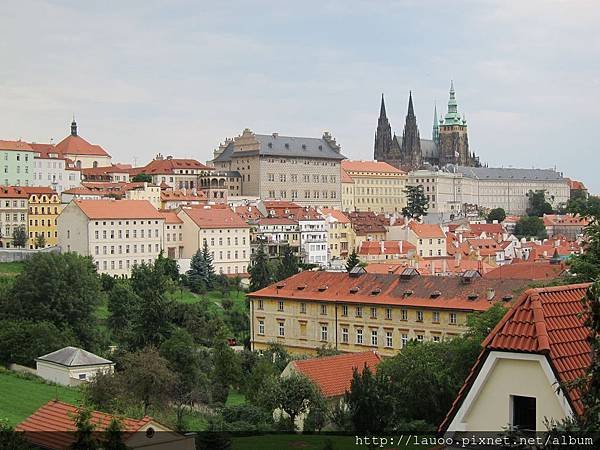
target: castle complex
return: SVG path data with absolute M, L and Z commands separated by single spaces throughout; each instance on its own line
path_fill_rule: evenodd
M 413 106 L 412 93 L 409 94 L 408 112 L 407 113 L 403 132 L 401 138 L 392 133 L 391 127 L 387 117 L 383 95 L 381 101 L 381 106 L 375 138 L 374 151 L 374 160 L 383 161 L 407 171 L 419 169 L 428 166 L 436 166 L 440 167 L 450 164 L 476 167 L 480 166 L 478 157 L 469 151 L 467 124 L 465 117 L 459 114 L 453 83 L 451 83 L 447 114 L 438 121 L 436 109 L 434 113 L 432 140 L 421 139 Z

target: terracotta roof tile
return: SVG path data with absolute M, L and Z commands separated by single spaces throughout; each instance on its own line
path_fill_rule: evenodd
M 148 200 L 122 200 L 101 199 L 97 200 L 72 200 L 89 219 L 163 219 L 163 216 L 152 205 Z
M 341 182 L 344 183 L 353 183 L 353 181 L 352 179 L 345 170 L 344 171 L 342 167 L 341 172 Z
M 346 273 L 318 271 L 320 272 L 304 271 L 285 279 L 281 288 L 281 282 L 249 294 L 248 297 L 289 299 L 322 302 L 330 302 L 409 306 L 452 310 L 485 311 L 494 303 L 486 298 L 488 289 L 494 289 L 494 302 L 508 295 L 514 295 L 515 291 L 522 289 L 528 284 L 528 280 L 511 280 L 503 279 L 497 280 L 478 278 L 467 285 L 455 277 L 427 276 L 417 276 L 403 281 L 398 275 L 365 273 L 355 277 Z M 430 294 L 438 290 L 442 294 L 433 299 Z M 476 299 L 470 301 L 469 296 L 473 293 L 477 295 Z M 323 285 L 328 288 L 322 290 Z
M 439 225 L 435 224 L 427 224 L 419 223 L 415 221 L 411 221 L 408 226 L 418 237 L 423 238 L 444 238 L 446 237 L 443 231 Z
M 321 213 L 325 215 L 329 215 L 340 223 L 350 223 L 350 221 L 348 217 L 341 211 L 336 209 L 328 208 L 321 208 Z
M 523 293 L 517 301 L 482 343 L 484 348 L 466 380 L 445 419 L 440 426 L 440 430 L 445 430 L 460 407 L 486 358 L 488 352 L 494 350 L 533 353 L 546 355 L 560 382 L 567 383 L 583 376 L 591 361 L 591 349 L 588 341 L 589 330 L 585 325 L 582 300 L 590 283 L 531 289 Z M 574 412 L 580 416 L 583 412 L 583 406 L 580 399 L 580 393 L 575 389 L 569 389 L 566 393 Z
M 20 140 L 16 141 L 0 140 L 0 150 L 24 151 L 34 151 L 34 150 L 29 143 Z
M 206 206 L 207 207 L 193 208 L 183 208 L 180 214 L 187 214 L 196 225 L 201 228 L 249 228 L 249 226 L 234 212 L 231 209 L 218 207 Z
M 416 250 L 416 247 L 408 241 L 398 240 L 400 241 L 365 241 L 361 243 L 357 253 L 364 256 L 371 255 L 408 255 L 409 252 Z
M 90 143 L 80 136 L 69 135 L 55 146 L 56 151 L 63 156 L 70 155 L 95 156 L 103 156 L 108 157 L 110 156 L 101 146 Z
M 180 224 L 184 222 L 178 217 L 178 216 L 175 210 L 159 210 L 159 212 L 163 217 L 165 219 L 165 223 L 168 224 Z
M 175 170 L 185 169 L 202 170 L 214 170 L 214 169 L 193 159 L 168 158 L 164 159 L 154 159 L 139 171 L 150 175 L 155 174 L 170 174 L 179 173 Z
M 349 160 L 343 160 L 341 164 L 342 164 L 342 169 L 347 172 L 378 172 L 392 174 L 405 174 L 405 172 L 385 162 L 377 161 Z
M 350 389 L 354 368 L 361 372 L 366 365 L 374 374 L 381 359 L 377 353 L 370 351 L 365 352 L 344 354 L 327 357 L 299 360 L 291 362 L 294 368 L 300 373 L 306 376 L 318 386 L 325 397 L 337 397 L 345 394 L 346 390 Z
M 547 280 L 557 278 L 566 269 L 560 264 L 551 264 L 548 262 L 542 262 L 526 261 L 524 262 L 502 265 L 490 271 L 485 274 L 486 278 L 490 278 L 499 279 L 504 278 L 538 280 Z
M 24 189 L 24 187 L 16 186 L 0 186 L 0 198 L 28 198 L 28 193 Z
M 17 425 L 15 429 L 24 433 L 26 438 L 30 443 L 47 448 L 67 448 L 75 441 L 73 432 L 77 430 L 74 421 L 78 410 L 76 406 L 56 400 L 52 400 L 36 410 L 33 414 Z M 147 416 L 140 420 L 128 418 L 122 419 L 124 440 L 128 439 L 128 434 L 136 432 L 154 419 Z M 96 426 L 96 431 L 105 431 L 114 416 L 93 410 L 91 420 Z

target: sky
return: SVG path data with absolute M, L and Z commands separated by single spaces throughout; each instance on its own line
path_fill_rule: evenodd
M 207 161 L 223 139 L 239 135 L 245 127 L 258 133 L 318 137 L 327 129 L 337 140 L 347 158 L 371 160 L 381 94 L 385 94 L 387 112 L 394 132 L 401 135 L 411 90 L 421 137 L 430 139 L 434 104 L 445 114 L 450 80 L 454 80 L 459 109 L 468 120 L 470 148 L 489 166 L 558 168 L 564 175 L 584 182 L 593 193 L 600 193 L 598 134 L 600 94 L 600 2 L 593 0 L 471 0 L 435 1 L 426 0 L 216 1 L 153 0 L 55 1 L 2 0 L 0 23 L 0 139 L 57 143 L 68 134 L 73 113 L 81 136 L 111 153 L 114 161 L 143 165 L 158 153 Z

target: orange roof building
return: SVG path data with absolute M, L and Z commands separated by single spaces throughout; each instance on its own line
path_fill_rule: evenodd
M 350 389 L 354 371 L 357 370 L 360 374 L 367 366 L 372 373 L 376 373 L 381 358 L 375 351 L 364 351 L 366 352 L 344 354 L 325 357 L 290 361 L 280 376 L 285 377 L 294 372 L 305 376 L 311 380 L 320 390 L 327 399 L 340 398 Z
M 582 301 L 589 284 L 570 285 L 532 289 L 523 293 L 482 344 L 483 349 L 440 428 L 440 431 L 501 431 L 507 426 L 527 430 L 546 430 L 545 420 L 560 420 L 584 413 L 578 388 L 567 385 L 582 377 L 591 362 L 591 352 Z
M 68 158 L 73 161 L 76 167 L 81 169 L 102 166 L 111 166 L 111 157 L 100 145 L 92 144 L 78 135 L 78 129 L 77 124 L 74 119 L 71 125 L 71 133 L 54 147 L 57 153 L 63 158 Z
M 78 413 L 78 407 L 58 400 L 51 400 L 15 427 L 16 431 L 23 432 L 26 440 L 37 447 L 54 450 L 61 450 L 67 448 L 75 442 L 75 434 L 76 428 L 75 419 Z M 149 416 L 139 419 L 126 418 L 121 419 L 123 430 L 123 441 L 130 448 L 157 449 L 168 443 L 184 450 L 191 450 L 195 449 L 194 438 L 181 435 L 159 423 Z M 91 420 L 97 432 L 104 432 L 115 416 L 97 411 L 92 411 Z

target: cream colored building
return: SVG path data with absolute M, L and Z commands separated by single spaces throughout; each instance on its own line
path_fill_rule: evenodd
M 111 166 L 111 157 L 100 145 L 92 144 L 83 138 L 78 133 L 78 128 L 74 119 L 71 125 L 71 133 L 55 146 L 54 149 L 59 156 L 73 161 L 75 168 L 80 169 Z
M 441 432 L 497 431 L 517 429 L 527 431 L 547 431 L 546 421 L 559 422 L 566 418 L 573 418 L 582 414 L 584 406 L 576 389 L 567 386 L 584 375 L 591 362 L 591 352 L 581 299 L 585 297 L 588 284 L 578 284 L 545 288 L 531 289 L 522 294 L 511 309 L 482 343 L 483 350 L 476 362 L 440 428 Z
M 550 169 L 527 169 L 448 166 L 442 171 L 421 170 L 410 172 L 408 185 L 423 185 L 425 194 L 429 200 L 429 208 L 426 220 L 447 220 L 463 214 L 466 205 L 476 205 L 484 209 L 502 208 L 509 214 L 524 215 L 529 205 L 528 192 L 544 190 L 546 194 L 546 200 L 555 208 L 567 202 L 570 195 L 569 180 L 560 173 Z
M 165 218 L 163 235 L 164 237 L 164 243 L 163 247 L 165 255 L 170 258 L 176 260 L 182 259 L 184 256 L 183 221 L 178 216 L 176 211 L 172 210 L 162 210 L 158 212 Z
M 129 200 L 145 200 L 149 202 L 157 209 L 161 209 L 161 187 L 145 182 L 142 183 L 130 183 L 127 190 L 125 194 L 125 198 Z
M 198 249 L 202 249 L 205 241 L 213 257 L 213 265 L 217 273 L 232 275 L 239 274 L 240 276 L 247 273 L 250 262 L 250 227 L 235 213 L 226 206 L 205 206 L 185 207 L 178 209 L 177 216 L 183 221 L 183 251 L 182 258 L 191 259 Z
M 77 347 L 66 347 L 34 359 L 36 362 L 36 374 L 40 377 L 51 382 L 67 386 L 77 386 L 83 382 L 89 382 L 99 373 L 113 373 L 115 363 L 109 360 L 100 357 L 92 353 Z
M 342 169 L 353 182 L 353 186 L 343 182 L 342 191 L 342 204 L 345 210 L 370 211 L 392 213 L 399 213 L 406 204 L 406 196 L 405 191 L 408 178 L 406 172 L 396 168 L 385 162 L 373 161 L 343 160 Z
M 360 352 L 374 349 L 384 356 L 393 356 L 411 340 L 436 342 L 459 335 L 465 331 L 466 317 L 469 312 L 487 310 L 494 301 L 512 297 L 512 290 L 526 285 L 527 280 L 487 280 L 476 276 L 466 281 L 449 277 L 422 277 L 413 269 L 408 268 L 400 275 L 305 271 L 249 295 L 251 320 L 251 345 L 253 350 L 265 350 L 271 342 L 279 343 L 292 353 L 314 354 L 319 347 L 328 346 L 344 352 Z
M 84 256 L 91 256 L 99 272 L 111 275 L 128 276 L 133 266 L 137 264 L 154 262 L 163 247 L 164 217 L 146 200 L 103 200 L 74 200 L 67 205 L 58 217 L 58 244 L 62 252 L 75 252 Z
M 329 261 L 340 260 L 346 260 L 349 254 L 354 250 L 355 246 L 356 235 L 349 219 L 342 211 L 324 208 L 319 211 L 323 214 L 327 223 L 328 231 Z
M 411 221 L 402 228 L 404 230 L 402 239 L 406 240 L 416 247 L 416 256 L 423 258 L 434 257 L 443 257 L 447 256 L 446 236 L 440 225 L 434 224 L 425 224 L 415 221 Z
M 28 228 L 28 199 L 29 195 L 25 189 L 18 186 L 0 186 L 0 247 L 8 248 L 13 247 L 13 234 L 15 230 L 21 227 L 27 232 Z
M 237 172 L 241 177 L 241 191 L 236 195 L 247 196 L 257 196 L 264 200 L 287 200 L 306 206 L 341 208 L 341 170 L 340 162 L 345 158 L 340 152 L 340 147 L 329 133 L 325 132 L 322 138 L 310 138 L 281 136 L 276 133 L 269 135 L 254 134 L 250 129 L 245 129 L 241 135 L 233 139 L 228 139 L 215 152 L 212 163 L 218 171 Z

